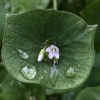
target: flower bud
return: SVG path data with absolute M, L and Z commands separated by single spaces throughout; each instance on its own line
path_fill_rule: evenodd
M 41 49 L 40 53 L 39 53 L 37 61 L 41 62 L 44 58 L 44 56 L 45 50 L 43 49 Z

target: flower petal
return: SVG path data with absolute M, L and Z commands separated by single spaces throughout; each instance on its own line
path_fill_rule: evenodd
M 51 45 L 50 47 L 52 51 L 52 48 L 55 48 L 57 53 L 58 51 L 59 53 L 59 49 L 54 45 Z
M 51 59 L 54 57 L 55 53 L 49 52 L 48 58 L 49 57 Z
M 58 60 L 59 58 L 59 53 L 55 53 L 55 56 Z
M 49 46 L 47 49 L 46 47 L 46 52 L 51 52 L 49 51 L 51 50 Z
M 59 52 L 59 50 L 56 46 L 56 52 Z

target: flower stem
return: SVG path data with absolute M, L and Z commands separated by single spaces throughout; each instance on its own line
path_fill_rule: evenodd
M 53 6 L 54 10 L 57 10 L 57 0 L 53 0 Z

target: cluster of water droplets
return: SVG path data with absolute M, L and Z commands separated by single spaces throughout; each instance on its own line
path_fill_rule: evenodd
M 30 63 L 28 63 L 24 66 L 23 67 L 21 70 L 21 71 L 23 75 L 26 79 L 34 79 L 36 75 L 36 68 Z M 50 81 L 53 86 L 55 86 L 58 76 L 59 72 L 57 67 L 54 63 L 52 67 L 50 67 Z M 73 66 L 69 66 L 69 67 L 66 72 L 66 76 L 70 78 L 71 78 L 75 77 L 76 73 L 75 74 L 75 70 Z M 17 49 L 18 52 L 20 57 L 21 58 L 25 60 L 29 58 L 29 54 L 28 56 L 29 51 L 27 52 L 24 51 L 20 49 Z M 43 78 L 43 76 L 40 76 L 41 81 Z M 45 74 L 48 72 L 44 71 Z M 70 83 L 69 86 L 70 88 Z

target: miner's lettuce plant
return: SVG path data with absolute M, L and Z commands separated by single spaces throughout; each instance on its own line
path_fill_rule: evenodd
M 97 23 L 93 23 L 92 25 L 87 25 L 89 19 L 92 24 L 91 17 L 86 17 L 88 14 L 88 7 L 84 9 L 81 13 L 84 20 L 80 17 L 70 12 L 57 10 L 57 0 L 50 1 L 40 0 L 42 1 L 36 0 L 10 0 L 10 3 L 8 0 L 9 8 L 10 13 L 6 12 L 5 27 L 3 37 L 2 46 L 2 50 L 1 54 L 3 63 L 1 63 L 1 66 L 4 66 L 9 74 L 5 75 L 6 76 L 1 83 L 1 93 L 0 97 L 6 100 L 32 100 L 45 100 L 44 91 L 47 95 L 57 93 L 61 93 L 65 91 L 74 91 L 76 95 L 78 95 L 75 100 L 81 100 L 86 98 L 86 91 L 93 91 L 93 89 L 96 89 L 95 95 L 99 91 L 98 87 L 86 89 L 85 91 L 81 89 L 86 86 L 83 84 L 88 78 L 93 66 L 97 65 L 96 60 L 94 65 L 94 60 L 95 56 L 93 52 L 97 53 L 97 47 L 94 52 L 94 38 L 96 31 Z M 6 94 L 15 87 L 15 92 L 10 94 L 6 98 Z M 92 100 L 96 96 L 89 94 L 88 100 L 91 96 Z M 99 2 L 94 0 L 92 6 Z M 52 3 L 54 9 L 44 9 L 51 7 Z M 75 92 L 75 88 L 78 88 L 78 92 Z M 16 94 L 20 91 L 20 95 Z M 66 97 L 68 100 L 72 100 L 74 99 L 69 99 Z M 100 100 L 97 97 L 96 100 Z M 7 86 L 4 88 L 5 84 Z M 38 94 L 40 91 L 40 95 Z

